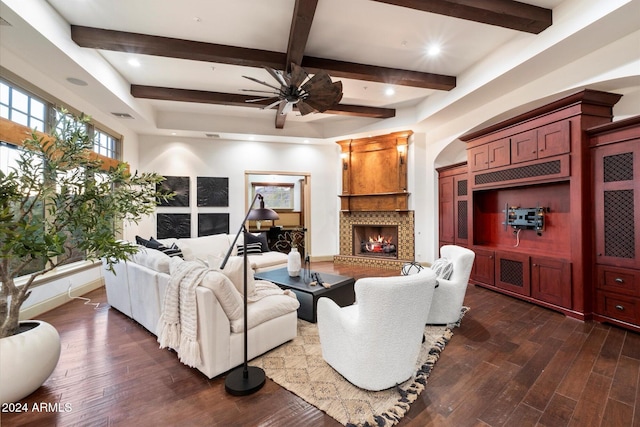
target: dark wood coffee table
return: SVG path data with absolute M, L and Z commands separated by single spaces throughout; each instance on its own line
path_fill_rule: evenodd
M 290 289 L 295 293 L 300 303 L 298 311 L 298 318 L 316 323 L 317 317 L 317 300 L 321 297 L 328 297 L 342 307 L 353 304 L 355 300 L 354 285 L 355 282 L 354 278 L 326 273 L 318 273 L 323 281 L 331 285 L 328 289 L 320 285 L 310 286 L 311 279 L 308 270 L 306 276 L 302 270 L 299 277 L 290 277 L 286 268 L 281 268 L 254 274 L 255 279 L 269 281 L 274 283 L 283 289 Z

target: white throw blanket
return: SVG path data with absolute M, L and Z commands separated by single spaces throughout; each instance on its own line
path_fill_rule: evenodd
M 163 303 L 163 307 L 158 326 L 158 340 L 161 348 L 172 348 L 177 351 L 180 361 L 189 367 L 195 367 L 201 363 L 200 349 L 197 340 L 197 325 L 196 288 L 209 270 L 198 262 L 183 261 L 174 256 L 171 261 L 170 267 L 171 275 Z

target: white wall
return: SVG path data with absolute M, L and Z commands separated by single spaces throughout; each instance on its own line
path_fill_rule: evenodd
M 311 190 L 311 223 L 308 227 L 312 242 L 309 252 L 312 257 L 332 256 L 338 252 L 338 221 L 339 201 L 338 196 L 339 146 L 319 145 L 195 139 L 182 139 L 175 137 L 156 137 L 142 136 L 139 142 L 139 169 L 144 172 L 154 172 L 169 176 L 190 176 L 191 196 L 190 208 L 175 209 L 175 212 L 189 212 L 192 216 L 192 236 L 197 236 L 197 213 L 204 209 L 195 206 L 195 186 L 197 176 L 229 177 L 229 208 L 207 208 L 206 212 L 228 212 L 230 216 L 230 232 L 235 234 L 245 214 L 245 171 L 262 171 L 310 174 Z M 148 236 L 156 236 L 155 216 L 142 222 L 137 230 L 131 229 L 127 238 L 131 239 L 137 234 Z M 164 213 L 170 208 L 163 208 Z

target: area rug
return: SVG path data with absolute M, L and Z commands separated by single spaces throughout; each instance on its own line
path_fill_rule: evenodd
M 377 392 L 373 392 L 361 389 L 351 384 L 326 363 L 322 357 L 317 325 L 298 319 L 298 333 L 295 339 L 251 361 L 249 365 L 262 367 L 269 378 L 286 389 L 292 392 L 346 426 L 392 426 L 399 422 L 426 386 L 429 375 L 445 346 L 453 334 L 452 329 L 460 324 L 460 320 L 455 324 L 444 326 L 425 326 L 425 337 L 413 377 L 397 387 Z M 460 319 L 469 308 L 464 307 Z

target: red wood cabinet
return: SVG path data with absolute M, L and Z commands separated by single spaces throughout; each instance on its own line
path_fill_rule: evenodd
M 469 151 L 469 162 L 471 171 L 476 171 L 503 166 L 510 164 L 510 138 L 505 138 L 475 148 Z
M 447 244 L 454 244 L 462 246 L 468 246 L 469 188 L 467 165 L 465 162 L 447 167 L 438 169 L 439 179 L 438 205 L 439 219 L 439 242 L 440 246 Z
M 610 123 L 613 116 L 612 108 L 622 95 L 590 90 L 583 90 L 522 114 L 459 137 L 467 144 L 469 196 L 468 223 L 468 244 L 477 254 L 471 277 L 472 282 L 561 312 L 580 319 L 588 319 L 594 316 L 594 307 L 612 307 L 617 312 L 622 304 L 612 304 L 614 293 L 600 289 L 609 296 L 607 302 L 596 303 L 593 267 L 594 232 L 593 194 L 590 181 L 593 177 L 587 129 Z M 539 232 L 522 224 L 520 230 L 504 224 L 506 207 L 544 208 L 545 228 Z M 451 212 L 455 210 L 455 192 L 453 198 L 445 198 L 447 218 L 440 217 L 440 221 L 450 221 Z M 639 208 L 636 204 L 633 218 L 625 216 L 626 223 L 640 224 Z M 635 253 L 640 255 L 640 234 L 635 229 Z M 445 227 L 449 236 L 455 233 L 455 224 L 451 222 Z M 627 294 L 615 293 L 617 297 L 636 298 Z M 634 180 L 640 182 L 640 169 Z M 634 310 L 626 303 L 625 310 Z M 640 202 L 640 194 L 634 198 Z M 640 160 L 640 152 L 635 157 Z
M 594 227 L 595 243 L 594 248 L 595 270 L 595 307 L 594 311 L 596 319 L 614 323 L 640 332 L 640 116 L 589 130 L 594 172 Z

